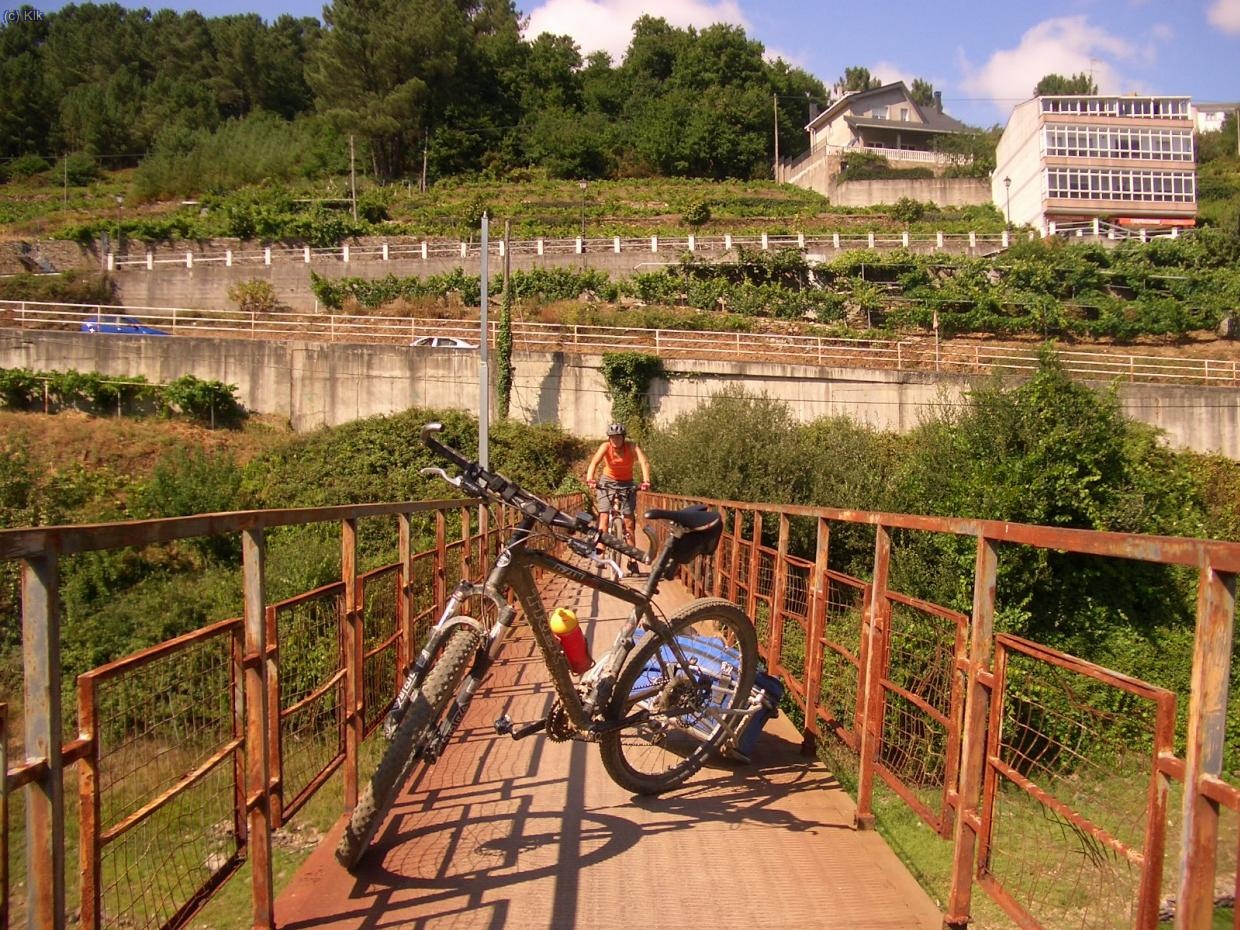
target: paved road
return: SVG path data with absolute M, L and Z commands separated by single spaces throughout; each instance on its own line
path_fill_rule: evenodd
M 681 789 L 658 798 L 634 798 L 607 778 L 593 746 L 531 738 L 518 742 L 494 736 L 492 721 L 506 711 L 517 722 L 538 719 L 553 693 L 530 637 L 515 637 L 438 765 L 417 773 L 399 799 L 356 878 L 338 866 L 331 854 L 344 821 L 327 836 L 276 903 L 281 930 L 403 928 L 422 930 L 601 930 L 687 926 L 812 930 L 940 930 L 942 915 L 876 833 L 853 830 L 853 804 L 823 765 L 799 755 L 800 735 L 784 717 L 767 725 L 752 764 L 707 768 Z M 607 644 L 624 606 L 587 591 L 551 600 L 593 617 L 593 641 Z M 669 612 L 688 598 L 678 589 L 659 598 Z

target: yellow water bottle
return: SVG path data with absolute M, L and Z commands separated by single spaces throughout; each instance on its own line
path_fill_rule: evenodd
M 550 627 L 557 637 L 574 674 L 581 674 L 593 666 L 594 662 L 590 654 L 588 645 L 574 612 L 569 608 L 557 607 L 549 617 Z

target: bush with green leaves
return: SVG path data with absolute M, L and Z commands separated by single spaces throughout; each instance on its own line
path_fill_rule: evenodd
M 698 228 L 704 225 L 710 221 L 712 216 L 710 206 L 704 201 L 694 201 L 685 211 L 682 215 L 682 221 L 687 225 L 693 228 Z
M 234 425 L 244 418 L 245 412 L 236 397 L 236 386 L 223 383 L 219 381 L 199 379 L 192 375 L 184 375 L 163 386 L 158 394 L 166 412 L 178 412 L 190 418 L 211 424 Z
M 51 168 L 50 163 L 41 156 L 34 154 L 25 154 L 8 161 L 6 172 L 9 178 L 15 180 L 24 180 L 47 171 Z
M 228 299 L 234 303 L 240 311 L 250 313 L 269 313 L 287 308 L 279 299 L 274 287 L 269 281 L 261 279 L 252 279 L 245 281 L 237 282 L 230 286 L 227 293 Z
M 640 438 L 644 433 L 650 417 L 649 392 L 652 382 L 657 378 L 667 379 L 669 376 L 660 357 L 647 353 L 623 352 L 619 353 L 606 353 L 602 354 L 601 369 L 605 382 L 607 394 L 611 402 L 611 417 L 614 421 L 625 423 L 634 434 Z
M 83 152 L 77 152 L 66 156 L 58 162 L 53 173 L 67 184 L 74 186 L 85 186 L 100 178 L 99 165 L 93 157 Z

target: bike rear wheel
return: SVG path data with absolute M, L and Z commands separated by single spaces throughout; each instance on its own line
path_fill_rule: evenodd
M 719 599 L 700 599 L 679 610 L 668 622 L 670 631 L 691 666 L 685 669 L 663 639 L 648 633 L 629 658 L 619 677 L 606 718 L 616 722 L 644 709 L 650 715 L 642 722 L 600 737 L 601 758 L 609 776 L 621 786 L 639 795 L 657 794 L 675 788 L 697 771 L 723 742 L 737 718 L 719 711 L 746 708 L 757 671 L 758 654 L 755 630 L 745 614 L 729 602 Z M 740 655 L 735 677 L 718 673 L 719 643 Z M 705 697 L 705 688 L 711 687 L 710 698 Z
M 390 805 L 406 779 L 432 725 L 438 720 L 465 674 L 482 641 L 475 630 L 466 626 L 457 626 L 448 633 L 439 655 L 427 674 L 422 686 L 414 695 L 378 767 L 360 795 L 336 850 L 336 858 L 351 871 L 361 860 Z

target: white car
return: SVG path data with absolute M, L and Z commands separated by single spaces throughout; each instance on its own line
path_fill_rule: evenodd
M 412 347 L 461 349 L 466 350 L 477 349 L 478 345 L 456 337 L 442 336 L 425 336 L 414 339 L 411 344 Z

